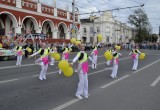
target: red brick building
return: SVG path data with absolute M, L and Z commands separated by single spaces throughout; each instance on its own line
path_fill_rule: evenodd
M 5 35 L 7 36 L 10 32 L 14 34 L 12 35 L 21 34 L 25 34 L 29 32 L 34 33 L 41 33 L 46 34 L 51 37 L 49 38 L 56 39 L 70 39 L 71 30 L 71 26 L 73 21 L 72 13 L 66 10 L 64 10 L 54 7 L 31 1 L 32 0 L 0 0 L 0 35 Z M 79 19 L 77 14 L 76 16 L 76 23 L 75 21 L 76 27 L 76 36 L 79 36 L 79 32 L 80 24 Z

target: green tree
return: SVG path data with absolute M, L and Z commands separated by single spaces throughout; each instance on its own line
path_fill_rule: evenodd
M 144 10 L 143 11 L 140 7 L 139 9 L 135 10 L 133 14 L 129 16 L 128 20 L 128 24 L 129 23 L 133 26 L 134 26 L 137 32 L 136 39 L 135 37 L 135 42 L 141 43 L 142 42 L 146 39 L 146 35 L 150 32 L 151 32 L 152 29 L 148 19 L 147 15 Z

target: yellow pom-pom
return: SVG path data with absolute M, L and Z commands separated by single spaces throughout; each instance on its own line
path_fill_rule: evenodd
M 76 39 L 74 38 L 73 39 L 72 37 L 71 42 L 73 45 L 76 41 Z
M 27 48 L 27 50 L 30 54 L 32 51 L 32 49 L 31 48 Z
M 69 66 L 69 63 L 65 60 L 61 60 L 58 64 L 59 70 L 60 68 L 63 72 L 64 71 L 68 70 Z
M 104 55 L 106 59 L 107 60 L 112 60 L 113 57 L 111 52 L 107 51 L 107 53 L 106 51 Z
M 59 60 L 61 59 L 60 54 L 56 53 L 54 57 L 54 59 L 58 61 Z
M 70 67 L 66 70 L 64 72 L 63 70 L 64 76 L 69 77 L 71 77 L 73 74 L 73 69 L 74 68 Z
M 145 58 L 145 53 L 141 53 L 139 57 L 141 61 L 142 60 Z
M 0 48 L 2 48 L 3 47 L 1 43 L 0 44 Z

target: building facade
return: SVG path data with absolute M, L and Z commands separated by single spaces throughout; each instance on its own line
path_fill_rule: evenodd
M 130 43 L 132 41 L 133 37 L 132 28 L 128 26 L 127 25 L 115 20 L 111 12 L 107 11 L 108 12 L 105 12 L 99 17 L 93 21 L 91 21 L 88 19 L 81 19 L 81 39 L 86 42 L 93 42 L 95 36 L 96 38 L 98 34 L 102 34 L 103 38 L 103 42 L 112 43 Z
M 56 8 L 55 1 L 56 0 L 53 0 L 54 2 L 53 6 L 50 6 L 29 0 L 0 0 L 0 35 L 6 35 L 6 36 L 10 33 L 14 34 L 12 35 L 20 34 L 33 33 L 41 33 L 46 34 L 51 37 L 49 38 L 53 38 L 58 39 L 56 38 L 63 39 L 70 39 L 71 33 L 73 31 L 71 31 L 73 19 L 72 13 L 67 10 L 61 10 L 63 9 Z M 78 14 L 76 14 L 75 18 L 76 36 L 80 35 L 79 34 L 80 23 L 78 19 Z

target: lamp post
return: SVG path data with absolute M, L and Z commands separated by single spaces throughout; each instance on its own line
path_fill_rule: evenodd
M 100 18 L 98 17 L 97 16 L 92 14 L 91 16 L 90 14 L 89 20 L 93 22 L 93 43 L 96 43 L 97 41 L 97 37 L 95 37 L 95 19 L 96 19 Z

